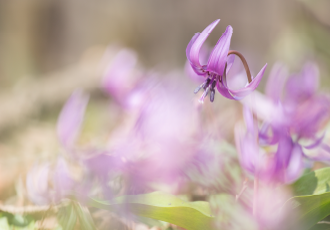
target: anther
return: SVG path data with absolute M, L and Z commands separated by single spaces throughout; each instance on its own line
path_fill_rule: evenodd
M 210 97 L 210 101 L 213 102 L 214 100 L 215 94 L 215 90 L 213 89 L 211 89 Z
M 216 85 L 216 81 L 215 79 L 212 83 L 212 89 L 214 89 Z
M 209 78 L 194 90 L 194 94 L 197 94 L 200 90 L 202 88 L 206 89 L 208 86 L 210 82 L 210 79 Z
M 199 100 L 199 102 L 203 103 L 205 98 L 208 94 L 210 90 L 210 86 L 208 87 L 207 87 L 205 91 L 203 93 Z
M 204 86 L 203 87 L 205 91 L 206 89 L 209 85 L 211 80 L 209 77 L 206 81 Z
M 205 82 L 199 86 L 194 90 L 194 94 L 197 94 L 202 87 L 204 86 Z

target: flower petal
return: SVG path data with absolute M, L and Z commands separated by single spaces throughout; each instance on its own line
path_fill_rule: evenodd
M 243 98 L 248 95 L 256 89 L 260 82 L 262 78 L 264 73 L 267 66 L 267 64 L 265 64 L 265 65 L 260 71 L 255 78 L 254 77 L 251 83 L 250 83 L 245 87 L 241 89 L 236 90 L 232 90 L 228 88 L 226 80 L 226 78 L 224 75 L 221 82 L 219 80 L 217 83 L 217 88 L 220 93 L 224 96 L 230 99 L 239 100 Z
M 258 162 L 258 147 L 256 142 L 256 138 L 253 138 L 253 135 L 248 135 L 248 133 L 244 133 L 244 129 L 243 129 L 242 125 L 239 124 L 235 126 L 235 141 L 238 152 L 240 163 L 242 167 L 243 168 L 247 171 L 253 174 L 257 173 L 255 172 Z
M 227 76 L 233 64 L 235 59 L 235 55 L 232 54 L 228 56 L 227 59 L 227 65 L 226 74 Z
M 302 146 L 306 149 L 312 149 L 318 147 L 322 142 L 324 138 L 326 133 L 325 132 L 319 137 L 317 137 L 314 141 L 313 139 L 313 143 L 306 146 Z
M 185 74 L 192 80 L 200 84 L 204 82 L 205 80 L 205 78 L 201 77 L 201 73 L 203 76 L 205 72 L 198 70 L 199 69 L 195 70 L 194 69 L 189 61 L 190 60 L 187 60 L 184 67 Z M 202 63 L 207 63 L 207 61 L 211 51 L 210 47 L 206 46 L 202 46 L 200 50 L 199 59 L 200 59 Z M 196 72 L 197 70 L 197 74 Z
M 88 96 L 83 93 L 83 92 L 79 90 L 74 92 L 64 106 L 60 114 L 57 124 L 57 134 L 60 141 L 65 147 L 72 147 L 77 137 L 80 130 L 81 125 L 83 121 L 85 111 L 88 101 Z
M 207 65 L 207 71 L 209 71 L 215 73 L 220 76 L 223 75 L 224 70 L 230 45 L 231 38 L 232 36 L 233 30 L 231 26 L 227 26 L 226 30 L 223 34 L 218 41 L 211 54 Z
M 203 70 L 201 63 L 200 65 L 199 56 L 200 50 L 203 44 L 209 35 L 218 23 L 219 23 L 220 19 L 217 19 L 204 29 L 202 33 L 197 33 L 193 36 L 186 49 L 186 54 L 188 61 L 189 59 L 190 64 L 194 70 L 197 74 L 201 75 L 204 73 Z

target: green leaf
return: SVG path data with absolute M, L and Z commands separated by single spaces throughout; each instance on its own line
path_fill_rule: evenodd
M 326 167 L 328 168 L 323 168 L 306 174 L 303 176 L 292 185 L 293 187 L 293 191 L 296 196 L 311 195 L 315 195 L 322 194 L 328 192 L 330 192 L 330 167 Z
M 214 223 L 217 229 L 228 229 L 233 230 L 242 229 L 247 230 L 258 229 L 256 223 L 248 211 L 243 207 L 241 203 L 236 200 L 232 195 L 226 194 L 219 194 L 217 195 L 210 196 L 210 204 L 215 216 L 216 220 Z
M 63 228 L 64 229 L 69 230 L 73 230 L 76 224 L 77 220 L 77 215 L 75 210 L 72 204 L 70 204 L 70 205 L 62 207 L 60 209 L 57 216 L 58 221 Z
M 329 215 L 330 215 L 330 193 L 324 193 L 319 195 L 299 196 L 291 198 L 286 204 L 287 205 L 291 206 L 291 208 L 299 213 L 298 222 L 302 224 L 302 228 L 305 229 L 309 229 L 323 219 Z
M 212 223 L 213 217 L 211 213 L 210 207 L 208 202 L 201 201 L 193 202 L 187 202 L 175 196 L 159 192 L 154 192 L 149 194 L 137 195 L 131 195 L 119 197 L 113 200 L 112 202 L 102 201 L 90 198 L 88 202 L 89 205 L 97 208 L 120 212 L 120 211 L 124 210 L 139 216 L 155 219 L 171 223 L 186 229 L 189 230 L 197 230 L 212 229 Z
M 77 213 L 80 225 L 80 229 L 87 230 L 95 230 L 96 228 L 93 220 L 91 215 L 90 214 L 89 210 L 85 207 L 82 207 L 79 203 L 75 202 L 73 204 L 76 214 Z
M 328 223 L 322 222 L 318 223 L 311 228 L 309 229 L 312 230 L 329 230 L 330 228 L 330 223 Z
M 7 217 L 1 217 L 0 220 L 0 229 L 5 230 L 10 230 L 8 222 Z

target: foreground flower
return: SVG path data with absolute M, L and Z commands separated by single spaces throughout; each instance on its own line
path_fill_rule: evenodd
M 196 33 L 189 43 L 186 49 L 186 55 L 189 62 L 195 73 L 204 77 L 206 81 L 194 90 L 196 94 L 202 87 L 204 90 L 199 102 L 203 102 L 206 96 L 210 93 L 210 101 L 213 102 L 215 94 L 215 86 L 221 95 L 227 98 L 237 100 L 241 99 L 257 88 L 266 68 L 267 64 L 260 71 L 254 79 L 251 75 L 249 68 L 243 55 L 236 51 L 229 51 L 231 37 L 233 32 L 232 26 L 227 26 L 225 33 L 220 38 L 216 45 L 213 49 L 206 65 L 200 64 L 199 57 L 200 49 L 208 36 L 221 19 L 218 19 L 210 24 L 202 33 Z M 242 61 L 246 70 L 249 83 L 246 87 L 238 90 L 233 90 L 228 88 L 227 83 L 226 76 L 230 69 L 234 61 L 233 56 L 227 56 L 231 54 L 236 54 Z

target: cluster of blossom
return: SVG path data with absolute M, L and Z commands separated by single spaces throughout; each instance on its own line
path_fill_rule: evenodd
M 219 166 L 224 165 L 224 159 L 213 153 L 219 149 L 220 141 L 210 134 L 200 130 L 200 117 L 194 101 L 189 92 L 189 88 L 182 85 L 177 85 L 177 79 L 182 77 L 182 71 L 173 71 L 165 75 L 154 72 L 141 71 L 137 65 L 137 56 L 132 50 L 122 49 L 116 53 L 107 66 L 100 88 L 112 99 L 109 103 L 115 104 L 119 109 L 123 119 L 110 133 L 109 141 L 100 148 L 78 146 L 77 142 L 84 119 L 84 115 L 89 101 L 89 96 L 80 89 L 74 92 L 63 107 L 57 122 L 57 135 L 64 153 L 60 156 L 55 165 L 50 163 L 36 165 L 27 176 L 27 189 L 30 199 L 37 204 L 48 204 L 52 202 L 57 202 L 71 194 L 79 194 L 82 199 L 86 196 L 99 196 L 105 199 L 110 199 L 118 195 L 139 194 L 154 191 L 161 188 L 168 192 L 175 193 L 184 190 L 189 183 L 201 183 L 206 186 L 213 183 L 210 177 L 215 174 L 220 176 Z M 197 180 L 195 176 L 202 173 L 203 177 Z M 76 171 L 72 172 L 71 165 L 75 166 Z
M 242 204 L 243 212 L 252 213 L 252 203 L 250 198 L 244 199 L 253 193 L 249 189 L 243 190 L 227 183 L 221 188 L 221 174 L 226 175 L 224 169 L 228 161 L 227 151 L 217 145 L 225 142 L 202 128 L 202 118 L 200 112 L 195 106 L 193 97 L 186 93 L 188 87 L 181 83 L 182 73 L 178 70 L 165 75 L 138 69 L 136 53 L 128 49 L 122 49 L 115 56 L 106 69 L 102 83 L 102 89 L 120 109 L 125 122 L 118 125 L 111 133 L 108 144 L 102 148 L 80 148 L 77 143 L 89 97 L 81 91 L 74 92 L 63 108 L 57 123 L 57 135 L 66 154 L 59 158 L 55 166 L 48 163 L 34 167 L 27 176 L 27 189 L 30 199 L 37 204 L 57 202 L 71 194 L 91 195 L 109 199 L 117 195 L 146 193 L 160 188 L 159 184 L 167 184 L 171 193 L 188 192 L 188 187 L 195 182 L 202 190 L 234 193 Z M 186 53 L 188 61 L 185 68 L 195 80 L 204 79 L 203 83 L 195 89 L 195 94 L 204 89 L 199 99 L 202 103 L 208 94 L 212 103 L 215 98 L 215 87 L 225 98 L 240 100 L 244 106 L 243 110 L 245 126 L 237 122 L 235 130 L 235 140 L 241 168 L 267 184 L 277 185 L 291 183 L 297 179 L 306 167 L 311 167 L 311 161 L 330 161 L 330 147 L 326 143 L 326 125 L 330 117 L 330 99 L 327 95 L 318 93 L 318 70 L 315 64 L 307 63 L 299 74 L 289 76 L 285 66 L 278 64 L 274 66 L 269 76 L 264 95 L 255 91 L 263 77 L 267 63 L 254 78 L 243 55 L 236 51 L 229 50 L 233 29 L 229 25 L 211 52 L 203 50 L 202 46 L 208 36 L 220 20 L 215 20 L 203 32 L 195 34 L 187 46 Z M 258 203 L 262 203 L 256 216 L 259 224 L 271 228 L 280 223 L 285 216 L 275 213 L 279 208 L 277 203 L 269 202 L 269 196 L 274 200 L 274 190 L 260 186 Z M 227 83 L 227 76 L 234 62 L 234 54 L 240 58 L 245 68 L 248 81 L 244 88 L 236 90 L 230 89 Z M 70 173 L 69 162 L 74 162 L 81 169 L 78 178 Z M 277 193 L 279 201 L 287 198 L 287 194 Z M 201 65 L 200 60 L 206 60 L 208 52 L 210 54 L 206 65 Z M 239 172 L 240 183 L 243 183 L 244 173 Z M 232 177 L 229 182 L 236 183 Z M 198 175 L 203 175 L 197 180 Z
M 247 126 L 247 132 L 244 134 L 240 128 L 237 128 L 237 144 L 240 151 L 241 163 L 243 167 L 257 177 L 269 182 L 286 183 L 290 183 L 296 180 L 302 174 L 304 167 L 311 167 L 311 161 L 322 161 L 329 162 L 330 158 L 330 149 L 325 140 L 326 125 L 330 117 L 330 99 L 328 95 L 317 93 L 318 85 L 318 70 L 315 64 L 307 62 L 300 73 L 288 76 L 288 72 L 284 66 L 280 64 L 274 66 L 269 77 L 266 87 L 265 96 L 256 92 L 253 97 L 243 102 L 246 106 L 244 112 L 245 121 Z M 253 125 L 252 109 L 264 121 L 260 129 Z M 257 142 L 256 134 L 259 139 L 259 143 Z

